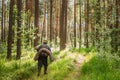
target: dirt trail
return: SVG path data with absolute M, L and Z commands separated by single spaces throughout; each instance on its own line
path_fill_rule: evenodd
M 85 61 L 85 57 L 84 56 L 80 54 L 76 54 L 75 56 L 76 58 L 74 62 L 75 62 L 74 66 L 75 64 L 75 69 L 64 78 L 64 80 L 78 80 L 78 79 L 80 75 L 80 68 L 84 62 Z M 72 56 L 74 56 L 73 54 Z
M 67 57 L 72 58 L 74 61 L 74 70 L 69 73 L 68 74 L 63 80 L 78 80 L 78 79 L 80 75 L 80 68 L 84 62 L 85 60 L 85 56 L 84 56 L 79 53 L 75 53 L 67 52 Z M 37 80 L 38 79 L 38 80 L 44 80 L 42 79 L 46 76 L 43 76 L 43 73 L 39 78 L 39 79 L 37 78 L 39 77 L 36 77 L 37 73 L 35 73 L 32 77 L 32 79 L 30 78 L 26 80 Z M 57 59 L 58 61 L 60 56 L 56 56 L 59 58 Z

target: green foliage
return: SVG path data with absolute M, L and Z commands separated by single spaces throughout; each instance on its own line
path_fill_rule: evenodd
M 14 59 L 10 61 L 5 60 L 6 56 L 4 54 L 0 54 L 0 60 L 1 58 L 0 63 L 0 80 L 22 80 L 24 78 L 28 78 L 29 77 L 36 72 L 37 64 L 38 63 L 34 62 L 33 57 L 30 56 L 33 56 L 33 51 L 28 51 L 27 55 L 26 53 L 22 54 L 21 60 L 14 60 Z
M 1 44 L 0 45 L 0 54 L 6 53 L 7 51 L 7 46 L 3 43 Z
M 18 62 L 13 62 L 15 63 L 11 63 L 13 71 L 14 70 L 17 69 L 15 70 L 20 69 L 20 64 L 19 66 Z
M 55 64 L 50 65 L 51 71 L 53 71 L 49 73 L 50 75 L 48 76 L 51 76 L 50 80 L 54 80 L 52 79 L 58 80 L 62 80 L 67 74 L 70 70 L 72 70 L 73 67 L 72 66 L 71 60 L 69 59 L 63 59 L 63 60 L 53 63 Z M 59 76 L 56 76 L 57 75 Z
M 0 74 L 4 73 L 2 72 L 6 70 L 4 69 L 6 69 L 3 61 L 1 59 L 0 62 Z
M 96 48 L 94 47 L 91 47 L 87 48 L 71 48 L 70 51 L 75 52 L 83 53 L 96 52 Z
M 60 58 L 56 58 L 58 59 L 54 61 L 55 62 L 49 63 L 48 70 L 48 74 L 47 75 L 43 75 L 43 68 L 40 76 L 41 77 L 37 77 L 36 78 L 37 74 L 31 77 L 33 80 L 39 80 L 37 79 L 42 80 L 63 80 L 68 74 L 74 70 L 74 59 L 70 57 L 67 57 L 69 56 L 65 53 L 67 52 L 61 51 L 62 52 L 56 51 L 58 52 L 53 52 L 54 55 L 57 55 L 55 56 Z M 60 57 L 62 56 L 63 56 L 65 57 Z M 65 54 L 67 55 L 64 55 Z
M 5 55 L 3 59 L 1 59 L 0 64 L 0 80 L 23 80 L 28 78 L 32 75 L 36 73 L 37 73 L 37 61 L 36 63 L 33 59 L 35 53 L 33 49 L 30 49 L 29 51 L 25 49 L 23 49 L 24 53 L 22 55 L 20 60 L 15 60 L 13 57 L 11 61 L 4 60 L 5 57 Z M 52 79 L 58 80 L 62 80 L 68 73 L 74 69 L 73 62 L 74 60 L 66 56 L 68 55 L 64 52 L 56 51 L 57 52 L 53 52 L 54 57 L 58 57 L 59 55 L 61 56 L 63 57 L 61 57 L 57 60 L 51 64 L 52 63 L 49 63 L 49 67 L 47 67 L 51 70 L 48 73 L 50 74 L 43 78 L 45 80 L 45 79 L 54 80 Z M 58 75 L 60 76 L 55 76 Z
M 34 74 L 36 70 L 35 66 L 37 65 L 32 65 L 31 67 L 31 64 L 29 65 L 26 67 L 26 66 L 21 68 L 21 69 L 15 71 L 15 72 L 12 77 L 12 79 L 17 80 L 19 80 L 24 79 L 29 77 L 33 74 Z
M 48 72 L 49 74 L 43 78 L 41 79 L 46 80 L 46 79 L 53 80 L 63 80 L 65 76 L 67 76 L 68 73 L 74 69 L 73 62 L 74 61 L 70 58 L 67 58 L 65 55 L 65 57 L 57 61 L 56 61 L 49 65 L 49 67 L 50 71 Z
M 120 34 L 115 32 L 119 32 L 119 29 L 114 29 L 116 28 L 110 29 L 109 29 L 105 27 L 104 27 L 100 29 L 99 30 L 99 38 L 98 42 L 96 42 L 95 46 L 96 46 L 98 53 L 102 55 L 103 54 L 104 55 L 105 54 L 109 55 L 108 54 L 118 55 L 119 57 L 120 53 L 119 55 L 120 48 L 120 44 L 119 41 L 120 43 L 119 38 L 120 36 L 117 34 Z M 115 50 L 115 47 L 119 48 L 117 49 L 119 50 Z
M 114 56 L 96 56 L 94 57 L 88 62 L 83 65 L 81 71 L 81 75 L 79 80 L 116 80 L 120 79 L 119 73 L 120 75 L 120 69 L 119 71 L 120 67 L 120 62 L 119 64 L 120 60 L 120 57 Z
M 60 54 L 60 51 L 56 51 L 54 52 L 53 53 L 54 57 L 57 57 L 58 54 Z

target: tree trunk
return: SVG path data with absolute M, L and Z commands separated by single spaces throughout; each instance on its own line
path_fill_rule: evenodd
M 4 11 L 5 13 L 4 8 L 4 0 L 2 0 L 2 14 L 1 27 L 1 40 L 3 43 L 4 39 L 4 23 L 3 25 L 4 21 Z
M 34 0 L 26 0 L 26 13 L 28 10 L 30 14 L 29 14 L 31 17 L 34 13 Z
M 66 24 L 65 20 L 66 21 L 67 14 L 66 16 L 66 8 L 68 8 L 64 5 L 67 5 L 67 0 L 62 0 L 62 6 L 60 12 L 61 12 L 60 15 L 60 50 L 62 50 L 66 48 L 66 40 L 65 42 L 66 35 L 65 37 L 66 34 L 66 30 L 68 30 L 64 27 L 66 27 L 65 23 Z
M 6 36 L 7 29 L 6 24 L 6 13 L 7 13 L 6 9 L 6 5 L 4 3 L 4 25 L 3 23 L 4 27 L 3 31 L 4 30 L 3 32 L 5 33 L 3 33 L 4 39 L 3 39 L 6 44 L 6 39 L 7 41 Z
M 81 48 L 82 40 L 82 32 L 81 19 L 81 0 L 79 0 L 80 5 L 79 10 L 79 35 L 80 39 L 79 44 L 79 48 Z
M 25 30 L 28 31 L 33 27 L 29 24 L 32 23 L 32 19 L 31 18 L 33 17 L 34 13 L 34 3 L 35 5 L 34 0 L 26 0 L 26 8 L 25 6 L 27 16 L 26 23 L 26 25 Z M 30 38 L 30 34 L 28 33 L 24 36 L 26 36 L 26 42 L 25 40 L 26 46 L 30 45 L 30 41 L 31 42 L 31 46 L 34 46 L 32 44 L 33 40 L 31 39 Z
M 97 0 L 96 7 L 96 30 L 95 28 L 96 32 L 95 34 L 96 40 L 96 44 L 99 44 L 100 42 L 100 34 L 101 34 L 99 30 L 101 26 L 101 15 L 100 8 L 101 8 L 100 4 L 100 0 Z M 97 46 L 98 51 L 99 51 L 100 45 Z
M 111 24 L 112 14 L 112 3 L 110 3 L 110 0 L 107 0 L 107 18 L 106 25 L 108 28 L 112 28 L 113 25 Z
M 86 1 L 88 2 L 85 2 L 85 16 L 86 14 L 85 21 L 85 45 L 87 49 L 89 46 L 88 41 L 88 37 L 89 25 L 89 0 Z
M 9 17 L 9 28 L 8 35 L 8 39 L 7 44 L 8 42 L 7 51 L 7 59 L 11 59 L 11 58 L 12 54 L 11 56 L 12 50 L 12 39 L 13 41 L 12 36 L 12 26 L 14 22 L 13 19 L 13 12 L 14 0 L 10 0 L 10 4 Z
M 39 31 L 39 0 L 35 0 L 35 15 L 34 24 L 36 29 L 35 32 L 35 36 L 34 43 L 34 47 L 38 45 L 39 37 L 38 35 Z
M 50 44 L 51 44 L 53 36 L 53 31 L 52 18 L 52 13 L 53 3 L 52 5 L 53 1 L 54 0 L 50 0 Z
M 44 3 L 44 19 L 43 24 L 42 35 L 42 39 L 47 39 L 47 32 L 46 19 L 46 10 L 47 4 L 45 0 Z
M 16 59 L 20 59 L 21 55 L 21 25 L 22 21 L 21 23 L 22 17 L 21 18 L 22 10 L 22 0 L 17 0 L 17 7 L 18 11 L 17 18 L 17 26 L 18 24 L 17 31 L 17 54 Z
M 115 9 L 116 13 L 115 22 L 114 28 L 111 29 L 113 29 L 111 34 L 111 38 L 112 40 L 111 41 L 112 53 L 115 52 L 116 52 L 120 49 L 117 48 L 120 46 L 120 29 L 119 31 L 120 27 L 119 15 L 120 15 L 119 13 L 120 9 L 120 4 L 119 0 L 115 0 L 115 5 L 116 5 Z
M 56 37 L 55 41 L 57 45 L 57 38 L 59 34 L 58 29 L 59 31 L 59 17 L 60 13 L 59 15 L 60 11 L 60 7 L 59 9 L 60 6 L 58 5 L 59 3 L 60 2 L 56 0 Z
M 68 0 L 66 0 L 65 7 L 65 36 L 64 34 L 65 39 L 65 43 L 68 43 L 67 42 L 67 9 L 68 5 L 66 4 L 68 4 Z M 65 45 L 66 45 L 67 44 L 65 44 Z
M 13 6 L 13 18 L 12 16 L 13 20 L 13 24 L 11 25 L 16 26 L 15 23 L 16 19 L 15 19 L 17 15 L 18 14 L 14 13 L 15 9 L 14 11 L 15 6 Z M 15 37 L 15 28 L 13 28 L 12 31 L 12 37 L 13 41 L 12 39 L 12 44 L 14 44 L 15 40 L 14 41 Z M 16 4 L 15 4 L 17 0 L 15 0 L 13 5 L 18 5 Z
M 76 47 L 76 0 L 74 0 L 74 47 Z

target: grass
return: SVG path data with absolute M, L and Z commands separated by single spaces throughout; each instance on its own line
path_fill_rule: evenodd
M 72 60 L 68 58 L 69 59 L 66 58 L 64 59 L 63 59 L 59 61 L 57 61 L 49 66 L 51 71 L 47 77 L 49 77 L 49 80 L 54 80 L 52 79 L 57 80 L 63 80 L 64 77 L 72 70 L 73 70 L 74 67 L 73 66 Z
M 43 69 L 39 78 L 38 78 L 36 74 L 30 78 L 32 78 L 32 80 L 39 80 L 37 79 L 42 80 L 63 80 L 65 76 L 66 77 L 68 74 L 69 73 L 74 70 L 74 65 L 73 67 L 74 63 L 73 64 L 74 60 L 74 59 L 67 56 L 67 53 L 65 51 L 59 52 L 59 55 L 58 53 L 55 52 L 54 55 L 58 54 L 56 57 L 58 59 L 52 63 L 49 64 L 48 69 L 48 74 L 45 76 L 43 76 Z
M 120 75 L 119 77 L 120 71 L 120 57 L 116 56 L 108 55 L 100 56 L 102 55 L 96 55 L 95 50 L 94 48 L 84 49 L 86 48 L 77 49 L 73 49 L 75 48 L 69 50 L 72 52 L 66 51 L 57 51 L 53 53 L 54 56 L 56 60 L 54 62 L 50 63 L 49 62 L 48 71 L 48 75 L 43 76 L 43 70 L 42 68 L 42 73 L 39 78 L 38 76 L 37 78 L 37 62 L 34 61 L 33 58 L 35 54 L 34 50 L 23 50 L 24 53 L 22 55 L 21 60 L 15 60 L 15 52 L 14 54 L 14 58 L 10 61 L 5 60 L 6 56 L 5 53 L 0 54 L 0 80 L 26 80 L 30 79 L 35 80 L 64 80 L 66 76 L 70 73 L 75 71 L 74 61 L 75 61 L 76 56 L 71 56 L 76 54 L 75 53 L 79 54 L 80 53 L 84 54 L 88 53 L 90 53 L 86 55 L 86 61 L 83 65 L 79 70 L 78 73 L 80 74 L 73 80 L 120 80 Z M 68 78 L 66 78 L 69 80 L 72 80 Z M 73 75 L 74 77 L 74 74 Z
M 0 72 L 1 76 L 0 74 L 0 80 L 19 80 L 20 79 L 29 77 L 31 74 L 34 74 L 32 73 L 36 71 L 36 64 L 32 62 L 32 61 L 21 64 L 19 64 L 16 60 L 14 63 L 14 61 L 10 64 L 8 65 L 7 66 L 3 60 L 1 63 L 0 61 Z
M 94 47 L 91 47 L 87 48 L 70 48 L 69 50 L 72 52 L 78 52 L 84 55 L 85 55 L 92 52 L 92 53 L 96 52 L 96 48 Z
M 1 54 L 0 55 L 1 60 L 0 61 L 0 80 L 25 80 L 31 77 L 32 74 L 33 76 L 36 72 L 37 74 L 37 62 L 34 61 L 33 58 L 35 54 L 34 50 L 28 51 L 24 50 L 21 52 L 23 52 L 20 60 L 16 60 L 15 58 L 15 54 L 14 52 L 13 57 L 11 61 L 8 61 L 5 59 L 6 57 L 5 53 Z M 47 77 L 42 77 L 43 80 L 45 79 L 54 80 L 52 79 L 58 80 L 62 80 L 67 74 L 68 73 L 74 68 L 73 66 L 73 62 L 74 60 L 69 57 L 67 57 L 67 52 L 63 51 L 62 52 L 58 51 L 54 52 L 53 54 L 56 59 L 56 61 L 52 63 L 49 63 L 49 75 L 45 76 Z M 34 80 L 36 79 L 36 80 L 39 80 L 37 79 L 36 78 L 37 76 L 36 74 L 35 77 L 35 79 Z M 56 76 L 57 75 L 59 76 Z
M 79 79 L 77 80 L 120 80 L 120 75 L 119 77 L 120 73 L 120 57 L 112 56 L 113 55 L 109 56 L 94 56 L 90 61 L 85 63 L 82 67 L 81 72 L 80 70 L 81 74 L 81 75 Z
M 16 60 L 14 55 L 16 54 L 14 52 L 13 57 L 11 61 L 9 61 L 5 59 L 6 57 L 5 53 L 0 54 L 0 80 L 20 80 L 24 78 L 26 78 L 32 75 L 36 70 L 36 64 L 37 64 L 33 59 L 34 53 L 35 55 L 34 51 L 29 51 L 29 53 L 24 52 L 22 55 L 21 59 L 20 60 Z

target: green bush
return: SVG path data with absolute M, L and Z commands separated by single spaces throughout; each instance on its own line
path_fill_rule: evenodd
M 26 52 L 22 54 L 22 56 L 20 60 L 16 60 L 15 56 L 16 57 L 15 55 L 14 55 L 14 59 L 12 56 L 12 59 L 9 61 L 5 59 L 6 57 L 6 55 L 4 54 L 0 54 L 0 60 L 1 58 L 0 63 L 0 80 L 22 80 L 29 77 L 36 72 L 37 65 L 35 61 L 34 62 L 32 55 L 33 57 L 33 51 L 30 52 L 29 50 L 27 54 Z M 14 53 L 12 54 L 16 54 Z
M 21 80 L 25 79 L 29 77 L 33 74 L 34 74 L 36 70 L 35 66 L 37 65 L 33 65 L 31 66 L 27 66 L 27 68 L 22 67 L 22 68 L 15 71 L 11 79 L 14 80 Z
M 86 63 L 82 66 L 80 80 L 119 80 L 120 78 L 119 73 L 120 75 L 120 64 L 119 61 L 120 63 L 120 58 L 117 58 L 116 60 L 115 56 L 110 57 L 104 56 L 105 57 L 98 56 L 94 56 L 96 57 L 93 57 L 90 61 Z
M 59 53 L 60 55 L 60 51 L 56 51 L 54 52 L 53 53 L 54 57 L 56 57 Z
M 0 55 L 2 53 L 6 53 L 7 51 L 7 46 L 4 44 L 0 44 Z

